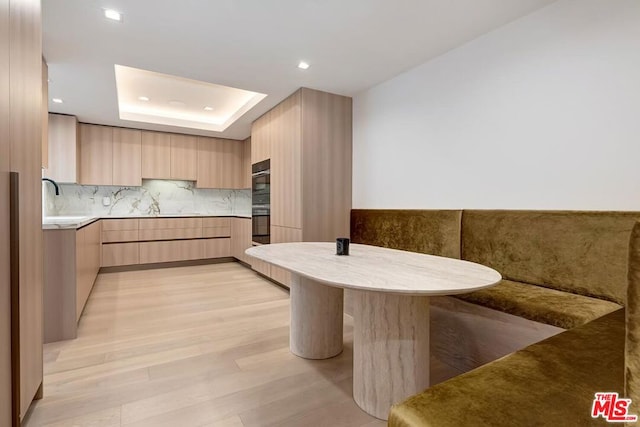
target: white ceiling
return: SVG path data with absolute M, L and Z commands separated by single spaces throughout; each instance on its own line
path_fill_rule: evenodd
M 49 111 L 75 115 L 83 122 L 243 139 L 250 135 L 250 123 L 301 86 L 351 96 L 554 1 L 549 0 L 183 0 L 46 0 L 42 2 L 44 55 L 49 67 L 49 98 L 63 98 L 64 104 L 49 103 Z M 118 64 L 263 93 L 269 95 L 223 132 L 213 132 L 129 121 L 119 119 L 114 64 Z M 108 21 L 103 15 L 103 8 L 116 9 L 125 15 L 123 22 Z M 300 59 L 309 62 L 311 67 L 305 71 L 296 68 Z

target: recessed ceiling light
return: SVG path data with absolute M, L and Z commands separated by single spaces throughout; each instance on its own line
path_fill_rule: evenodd
M 209 106 L 205 106 L 204 109 L 206 111 L 213 111 L 213 108 Z
M 52 98 L 52 102 L 59 104 L 62 104 L 63 102 L 63 100 L 59 98 Z
M 150 100 L 148 97 L 144 96 L 140 96 L 139 95 L 138 100 L 146 102 Z
M 307 62 L 303 61 L 300 61 L 298 65 L 298 68 L 305 70 L 309 68 L 310 66 Z
M 104 16 L 109 19 L 117 21 L 122 21 L 122 15 L 120 12 L 110 9 L 104 9 Z

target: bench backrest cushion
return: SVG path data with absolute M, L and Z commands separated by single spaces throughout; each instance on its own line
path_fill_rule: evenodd
M 462 258 L 492 267 L 501 273 L 505 279 L 533 284 L 608 300 L 625 305 L 627 288 L 627 263 L 630 233 L 633 226 L 640 217 L 640 212 L 531 211 L 502 210 L 464 210 L 462 220 Z
M 462 211 L 458 210 L 369 210 L 353 209 L 351 213 L 351 238 L 352 242 L 441 256 L 453 258 L 460 258 L 460 228 Z
M 628 292 L 628 298 L 626 310 L 626 339 L 625 362 L 625 385 L 626 397 L 631 398 L 633 407 L 633 413 L 638 413 L 640 406 L 640 223 L 636 223 L 632 232 L 629 247 Z

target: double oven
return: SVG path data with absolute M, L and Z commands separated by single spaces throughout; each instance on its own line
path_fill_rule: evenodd
M 270 244 L 270 159 L 266 160 L 252 165 L 252 241 L 261 244 Z

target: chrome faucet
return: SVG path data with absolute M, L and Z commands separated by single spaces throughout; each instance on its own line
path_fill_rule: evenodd
M 60 193 L 59 191 L 59 187 L 57 183 L 53 180 L 49 178 L 42 178 L 42 181 L 47 181 L 51 183 L 52 183 L 55 188 L 55 194 L 57 197 Z

